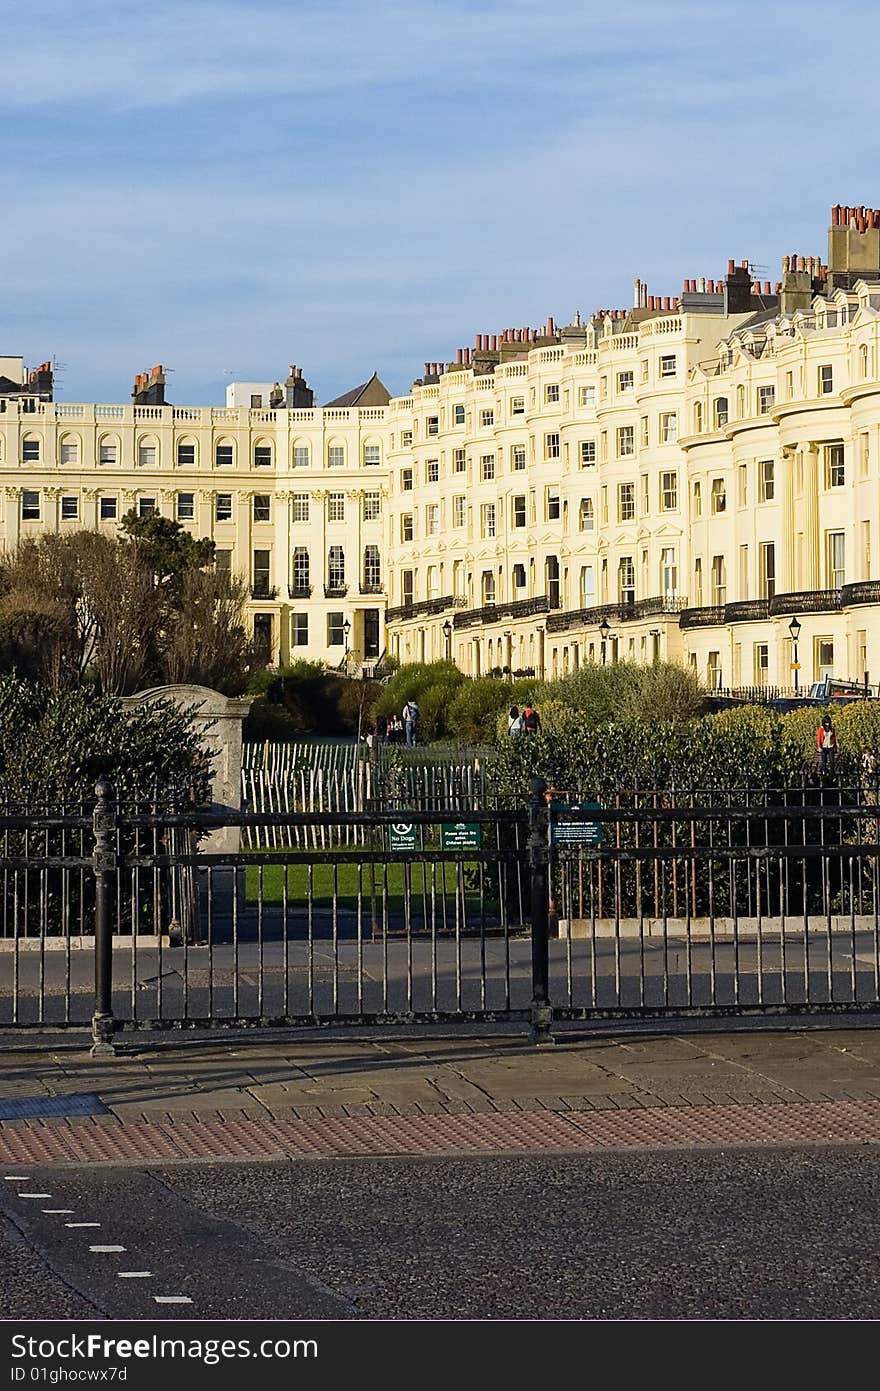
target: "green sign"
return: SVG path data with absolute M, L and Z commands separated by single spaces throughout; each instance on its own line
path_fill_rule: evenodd
M 602 811 L 600 804 L 589 802 L 550 802 L 550 845 L 579 845 L 592 846 L 599 845 L 603 838 L 601 822 L 592 818 L 588 819 L 585 813 Z M 565 821 L 555 821 L 556 813 L 569 813 Z
M 416 826 L 412 823 L 399 822 L 389 825 L 389 850 L 398 851 L 415 852 L 417 848 L 416 837 Z
M 481 829 L 479 823 L 441 823 L 441 848 L 445 850 L 468 849 L 479 849 L 481 842 Z

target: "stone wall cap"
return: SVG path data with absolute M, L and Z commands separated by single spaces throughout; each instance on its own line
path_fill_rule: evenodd
M 247 715 L 255 697 L 228 697 L 215 690 L 198 685 L 176 684 L 153 688 L 121 698 L 122 704 L 128 708 L 164 700 L 169 700 L 180 706 L 198 706 L 198 715 L 220 717 L 243 717 Z

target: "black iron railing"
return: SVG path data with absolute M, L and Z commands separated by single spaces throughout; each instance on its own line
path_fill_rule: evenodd
M 537 596 L 532 598 L 499 602 L 479 608 L 456 613 L 453 619 L 454 627 L 460 628 L 506 620 L 535 616 L 549 612 L 551 607 L 550 599 L 546 596 Z
M 778 594 L 769 602 L 769 616 L 808 613 L 833 612 L 841 608 L 841 588 L 814 590 Z
M 0 980 L 0 1025 L 90 1028 L 97 1057 L 111 1053 L 120 1030 L 251 1024 L 308 1025 L 516 1020 L 541 1042 L 554 1019 L 792 1014 L 877 1010 L 880 1005 L 880 919 L 878 822 L 880 786 L 874 773 L 860 782 L 836 783 L 833 768 L 788 787 L 621 787 L 600 799 L 594 788 L 575 789 L 548 806 L 540 779 L 527 806 L 475 804 L 473 794 L 432 807 L 394 794 L 395 763 L 364 754 L 356 764 L 355 811 L 257 811 L 118 803 L 106 782 L 87 808 L 0 813 L 0 944 L 6 953 Z M 273 827 L 274 848 L 248 852 L 210 839 L 258 827 Z

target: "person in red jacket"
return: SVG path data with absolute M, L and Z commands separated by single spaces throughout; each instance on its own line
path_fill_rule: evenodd
M 837 735 L 830 716 L 826 714 L 817 728 L 816 741 L 819 770 L 821 774 L 833 773 L 835 764 L 838 746 Z
M 537 735 L 541 729 L 541 723 L 539 715 L 530 702 L 527 702 L 522 713 L 522 730 L 527 735 Z

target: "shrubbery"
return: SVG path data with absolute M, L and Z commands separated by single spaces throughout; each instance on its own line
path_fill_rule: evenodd
M 118 699 L 84 687 L 71 691 L 54 691 L 45 684 L 27 682 L 12 676 L 0 676 L 0 790 L 6 800 L 37 801 L 43 796 L 90 795 L 97 777 L 103 774 L 109 777 L 119 795 L 141 790 L 160 793 L 193 789 L 200 800 L 206 799 L 209 786 L 211 759 L 190 716 L 168 701 L 125 710 Z
M 669 662 L 646 667 L 627 662 L 601 668 L 592 664 L 556 681 L 540 682 L 534 680 L 467 676 L 450 662 L 406 664 L 397 669 L 372 707 L 372 715 L 399 713 L 410 696 L 420 704 L 422 739 L 455 738 L 471 743 L 491 742 L 498 730 L 507 731 L 506 715 L 511 705 L 523 706 L 529 698 L 538 704 L 544 724 L 558 711 L 558 720 L 565 720 L 565 712 L 580 711 L 594 724 L 613 718 L 682 720 L 694 717 L 702 708 L 704 691 L 694 674 Z
M 838 775 L 842 778 L 858 776 L 864 748 L 880 751 L 880 705 L 856 703 L 828 711 L 812 707 L 781 715 L 761 706 L 743 706 L 689 720 L 615 719 L 598 724 L 589 713 L 547 707 L 542 714 L 544 727 L 539 737 L 500 738 L 496 773 L 501 789 L 521 800 L 526 794 L 530 777 L 537 775 L 578 796 L 605 798 L 621 787 L 668 790 L 712 787 L 787 786 L 813 774 L 815 766 L 815 730 L 824 712 L 832 715 L 839 739 Z

